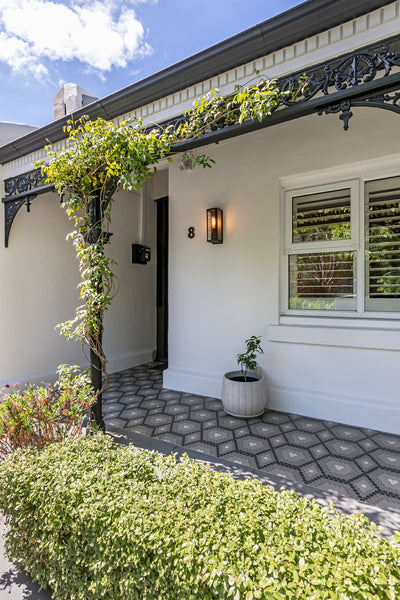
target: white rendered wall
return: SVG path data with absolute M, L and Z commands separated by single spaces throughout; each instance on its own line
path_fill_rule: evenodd
M 265 353 L 260 361 L 267 378 L 269 406 L 274 409 L 400 433 L 400 403 L 398 391 L 398 369 L 400 358 L 400 320 L 385 325 L 394 331 L 377 328 L 370 338 L 367 327 L 362 336 L 353 334 L 351 328 L 343 332 L 340 325 L 336 327 L 334 345 L 324 343 L 324 327 L 333 323 L 323 323 L 318 336 L 303 341 L 302 336 L 291 333 L 283 340 L 276 330 L 280 331 L 280 293 L 281 201 L 280 178 L 316 171 L 324 172 L 341 165 L 348 179 L 349 164 L 398 153 L 399 116 L 381 109 L 355 109 L 348 133 L 344 132 L 337 116 L 312 116 L 237 138 L 205 149 L 217 162 L 212 169 L 180 172 L 175 163 L 170 170 L 170 277 L 169 369 L 164 373 L 164 387 L 220 397 L 222 374 L 236 367 L 236 353 L 243 351 L 243 341 L 251 335 L 262 335 Z M 205 209 L 214 206 L 224 209 L 224 244 L 214 246 L 205 241 Z M 187 228 L 194 226 L 197 234 L 194 239 L 187 238 Z M 396 171 L 400 175 L 400 159 Z M 394 341 L 397 330 L 399 342 Z
M 2 317 L 0 352 L 0 387 L 7 383 L 53 381 L 56 368 L 60 363 L 87 364 L 79 343 L 68 342 L 54 328 L 56 324 L 72 318 L 79 300 L 76 287 L 80 280 L 72 242 L 66 242 L 66 234 L 73 228 L 60 204 L 57 195 L 49 193 L 33 199 L 30 215 L 23 206 L 15 217 L 7 250 L 0 242 L 0 278 L 2 282 L 0 298 L 0 313 Z M 155 207 L 151 197 L 141 200 L 140 195 L 126 192 L 118 193 L 112 210 L 111 240 L 110 253 L 119 265 L 114 269 L 120 281 L 120 291 L 105 319 L 104 345 L 111 372 L 152 360 L 155 344 Z M 146 265 L 131 264 L 131 243 L 143 242 L 152 247 L 153 253 L 152 261 Z M 0 212 L 0 231 L 4 229 L 4 214 Z

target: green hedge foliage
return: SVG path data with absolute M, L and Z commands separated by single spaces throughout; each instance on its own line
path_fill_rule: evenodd
M 347 600 L 400 599 L 400 535 L 390 542 L 378 536 L 377 528 L 361 515 L 343 516 L 333 515 L 316 504 L 287 491 L 278 493 L 254 480 L 238 481 L 185 457 L 179 461 L 156 453 L 118 446 L 101 434 L 89 438 L 77 438 L 49 445 L 42 449 L 19 450 L 0 465 L 0 506 L 10 525 L 5 544 L 9 557 L 21 560 L 26 569 L 43 587 L 50 586 L 57 600 L 173 600 L 216 599 L 249 600 L 256 599 L 303 600 L 324 599 Z

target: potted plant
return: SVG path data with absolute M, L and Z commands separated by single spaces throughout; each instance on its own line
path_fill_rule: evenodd
M 265 409 L 266 403 L 266 393 L 264 377 L 261 373 L 256 372 L 258 365 L 255 355 L 263 353 L 261 346 L 261 338 L 256 336 L 252 336 L 245 341 L 246 347 L 245 352 L 237 355 L 237 361 L 241 371 L 232 371 L 225 374 L 223 379 L 222 394 L 222 399 L 224 410 L 230 415 L 242 418 L 253 418 L 262 415 Z

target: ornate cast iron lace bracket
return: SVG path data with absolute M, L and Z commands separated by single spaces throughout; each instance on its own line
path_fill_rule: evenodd
M 112 177 L 107 181 L 103 196 L 92 200 L 89 207 L 89 220 L 91 227 L 89 234 L 85 239 L 90 243 L 96 243 L 100 236 L 101 230 L 100 225 L 105 213 L 108 208 L 114 194 L 118 188 L 118 180 L 116 177 Z M 113 234 L 110 232 L 103 232 L 103 236 L 109 239 Z
M 390 110 L 396 113 L 400 114 L 400 91 L 389 94 L 381 94 L 357 100 L 345 100 L 339 103 L 323 108 L 318 109 L 318 114 L 340 113 L 339 117 L 343 122 L 344 131 L 348 129 L 348 121 L 353 116 L 353 112 L 349 109 L 352 107 L 361 107 L 363 106 L 379 108 Z
M 400 114 L 399 98 L 400 92 L 388 93 L 378 93 L 372 89 L 369 95 L 363 96 L 363 91 L 369 82 L 380 81 L 383 89 L 390 78 L 390 73 L 399 71 L 400 65 L 400 36 L 396 36 L 382 43 L 368 46 L 356 52 L 342 56 L 315 66 L 302 73 L 298 72 L 278 81 L 280 88 L 286 91 L 291 90 L 294 94 L 294 98 L 290 100 L 290 95 L 282 102 L 288 107 L 308 102 L 313 98 L 329 99 L 331 95 L 339 95 L 348 96 L 337 102 L 316 108 L 319 114 L 340 113 L 339 117 L 343 122 L 344 131 L 349 128 L 349 120 L 353 115 L 350 107 L 363 106 L 372 106 L 389 110 Z M 349 91 L 355 92 L 359 91 L 361 97 L 354 96 L 350 97 Z
M 350 109 L 352 105 L 351 100 L 344 100 L 339 103 L 323 108 L 318 109 L 318 115 L 326 114 L 330 114 L 339 113 L 339 117 L 343 122 L 343 127 L 346 132 L 349 126 L 349 119 L 353 116 L 353 112 Z
M 277 84 L 281 90 L 288 93 L 282 104 L 273 114 L 265 119 L 271 125 L 275 123 L 293 119 L 315 111 L 319 114 L 340 113 L 339 117 L 343 122 L 344 130 L 348 129 L 350 119 L 353 115 L 350 107 L 363 106 L 372 106 L 400 113 L 399 99 L 400 95 L 400 85 L 398 79 L 400 67 L 400 36 L 396 36 L 382 43 L 367 46 L 353 53 L 346 54 L 278 79 Z M 170 128 L 174 131 L 188 120 L 186 115 L 180 115 L 161 123 L 152 125 L 153 129 Z M 214 130 L 230 129 L 221 122 L 220 126 L 213 125 Z M 392 80 L 397 78 L 397 89 L 393 90 Z
M 32 200 L 39 195 L 54 190 L 53 186 L 49 185 L 40 185 L 42 179 L 40 169 L 34 170 L 5 180 L 5 188 L 6 196 L 1 200 L 4 204 L 5 224 L 5 247 L 8 247 L 9 236 L 14 219 L 20 208 L 25 205 L 29 213 Z
M 41 185 L 42 179 L 40 168 L 31 171 L 5 180 L 5 190 L 6 194 L 2 201 L 4 205 L 5 223 L 5 247 L 8 247 L 10 232 L 16 215 L 21 207 L 24 205 L 29 213 L 32 200 L 38 196 L 47 192 L 54 191 L 54 186 L 50 185 Z M 106 190 L 102 211 L 106 210 L 110 202 L 112 196 L 118 187 L 117 182 L 111 180 Z

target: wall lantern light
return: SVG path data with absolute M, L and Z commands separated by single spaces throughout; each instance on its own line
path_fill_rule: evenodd
M 207 242 L 214 244 L 218 244 L 223 243 L 223 211 L 218 208 L 211 208 L 207 210 Z

